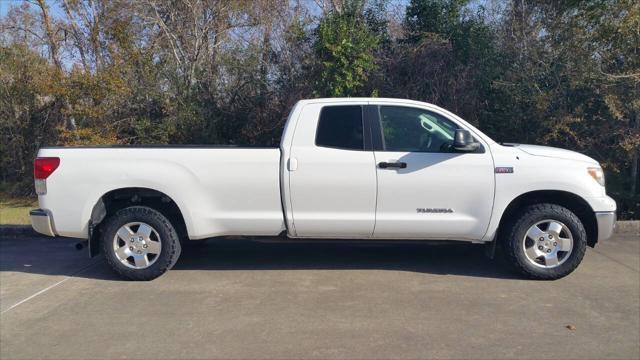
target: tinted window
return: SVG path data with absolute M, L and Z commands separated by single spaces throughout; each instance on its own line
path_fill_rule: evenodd
M 319 146 L 345 149 L 356 150 L 364 150 L 362 111 L 361 106 L 329 106 L 323 108 L 321 112 L 316 135 L 316 145 Z
M 380 116 L 385 150 L 390 151 L 417 152 L 452 152 L 452 148 L 455 130 L 458 128 L 456 124 L 435 113 L 425 110 L 416 108 L 393 106 L 380 106 Z

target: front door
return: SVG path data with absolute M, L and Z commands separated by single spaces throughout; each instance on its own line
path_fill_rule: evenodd
M 380 121 L 382 143 L 374 154 L 377 166 L 378 194 L 374 238 L 405 238 L 479 240 L 484 236 L 492 213 L 494 190 L 494 167 L 492 158 L 485 145 L 480 151 L 472 153 L 457 153 L 452 148 L 454 131 L 461 127 L 441 114 L 420 108 L 382 105 L 377 107 Z

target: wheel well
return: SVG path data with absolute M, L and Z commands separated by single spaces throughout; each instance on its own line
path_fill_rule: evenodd
M 519 210 L 529 205 L 541 203 L 548 203 L 560 205 L 572 211 L 580 220 L 585 228 L 587 236 L 587 244 L 593 248 L 597 242 L 597 221 L 594 213 L 591 207 L 584 199 L 577 195 L 569 192 L 561 191 L 546 190 L 542 191 L 535 191 L 526 193 L 519 196 L 508 205 L 504 212 L 499 225 L 498 231 L 501 231 L 507 223 L 517 215 Z
M 92 212 L 89 225 L 89 247 L 91 256 L 96 256 L 99 252 L 99 239 L 101 232 L 101 226 L 104 222 L 104 220 L 121 209 L 131 206 L 146 206 L 155 209 L 171 220 L 177 231 L 180 239 L 185 239 L 188 235 L 183 215 L 175 201 L 165 194 L 156 190 L 145 188 L 120 188 L 122 189 L 113 190 L 103 195 L 94 206 Z

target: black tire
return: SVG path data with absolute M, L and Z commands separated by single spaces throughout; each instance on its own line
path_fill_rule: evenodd
M 101 236 L 102 250 L 104 254 L 106 261 L 113 270 L 121 276 L 130 280 L 145 281 L 152 280 L 160 276 L 173 267 L 179 258 L 181 251 L 181 246 L 178 234 L 170 220 L 166 218 L 163 214 L 151 208 L 143 206 L 132 206 L 120 210 L 106 220 Z M 161 246 L 160 252 L 154 262 L 146 268 L 140 269 L 136 269 L 128 267 L 119 260 L 114 249 L 114 238 L 120 228 L 124 225 L 133 222 L 140 222 L 148 224 L 158 233 Z
M 555 204 L 543 203 L 527 206 L 500 231 L 500 240 L 507 263 L 516 271 L 528 278 L 538 280 L 553 280 L 561 278 L 573 272 L 582 261 L 587 247 L 587 236 L 584 226 L 576 215 L 566 208 Z M 553 220 L 561 222 L 569 229 L 573 238 L 573 246 L 566 260 L 556 267 L 552 268 L 539 267 L 531 263 L 526 256 L 523 242 L 528 230 L 535 224 L 545 220 Z

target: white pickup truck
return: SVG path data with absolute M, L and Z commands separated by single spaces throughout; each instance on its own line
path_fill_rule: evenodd
M 407 100 L 375 98 L 299 100 L 289 115 L 279 149 L 184 146 L 41 148 L 34 165 L 35 185 L 40 208 L 31 212 L 32 227 L 41 234 L 87 239 L 91 256 L 101 252 L 114 271 L 129 279 L 148 280 L 160 276 L 177 262 L 183 241 L 235 235 L 321 239 L 418 240 L 453 240 L 487 244 L 491 256 L 498 245 L 509 263 L 528 278 L 555 279 L 570 274 L 580 263 L 587 247 L 610 237 L 616 224 L 616 202 L 606 195 L 603 173 L 598 162 L 584 155 L 561 149 L 529 145 L 499 144 L 456 115 L 431 104 Z

